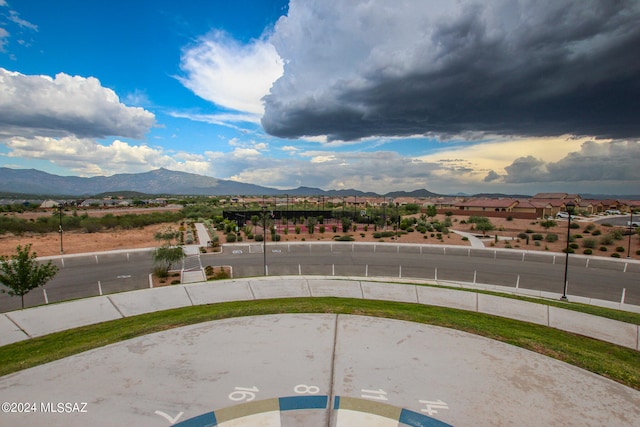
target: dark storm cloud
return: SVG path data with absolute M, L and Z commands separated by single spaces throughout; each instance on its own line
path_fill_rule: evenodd
M 498 180 L 502 177 L 494 171 L 492 170 L 488 172 L 488 173 L 483 180 L 483 182 L 490 182 Z
M 548 136 L 566 134 L 585 135 L 603 138 L 630 138 L 640 136 L 640 24 L 640 2 L 633 0 L 488 1 L 484 2 L 417 1 L 329 2 L 292 0 L 287 17 L 277 24 L 272 41 L 286 65 L 284 75 L 275 83 L 265 101 L 266 108 L 262 123 L 266 131 L 277 136 L 289 138 L 326 134 L 331 139 L 351 140 L 371 136 L 429 134 L 454 135 L 469 132 L 481 132 L 507 135 Z
M 508 174 L 503 177 L 505 182 L 510 183 L 564 182 L 582 182 L 586 181 L 597 182 L 607 181 L 632 182 L 640 182 L 640 141 L 618 141 L 599 143 L 588 141 L 582 144 L 580 151 L 570 153 L 560 161 L 547 163 L 531 156 L 518 158 L 510 166 L 504 167 Z

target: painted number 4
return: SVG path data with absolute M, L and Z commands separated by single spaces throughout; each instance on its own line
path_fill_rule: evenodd
M 435 409 L 449 409 L 448 404 L 442 401 L 443 400 L 433 401 L 419 400 L 419 402 L 426 405 L 426 409 L 421 409 L 421 412 L 427 413 L 430 417 L 439 412 Z
M 255 386 L 251 388 L 241 387 L 235 387 L 233 392 L 228 395 L 228 398 L 233 401 L 245 401 L 247 402 L 255 400 L 256 394 L 260 390 Z

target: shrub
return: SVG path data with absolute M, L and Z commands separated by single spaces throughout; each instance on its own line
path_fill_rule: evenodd
M 236 242 L 236 240 L 237 238 L 235 233 L 229 233 L 227 234 L 226 235 L 226 241 L 227 243 L 231 243 Z
M 600 239 L 600 244 L 603 245 L 609 245 L 613 243 L 614 239 L 612 235 L 610 234 L 606 234 L 608 235 L 603 235 Z
M 557 226 L 557 222 L 553 220 L 547 220 L 539 222 L 541 223 L 539 224 L 546 229 Z
M 563 248 L 562 251 L 564 253 L 574 253 L 574 250 L 570 247 L 568 248 Z
M 256 234 L 255 236 L 255 240 L 256 242 L 260 242 L 264 241 L 264 235 L 262 234 Z
M 568 246 L 572 249 L 574 249 L 574 250 L 579 248 L 579 245 L 576 243 L 572 243 Z
M 335 236 L 334 239 L 336 241 L 352 241 L 355 239 L 350 235 L 344 235 L 342 236 Z
M 543 240 L 543 235 L 541 234 L 534 234 L 533 233 L 532 238 L 535 241 L 539 241 Z
M 157 266 L 153 268 L 153 274 L 157 276 L 158 278 L 163 279 L 167 278 L 168 276 L 168 270 L 165 268 L 161 266 Z
M 594 237 L 595 236 L 601 235 L 601 230 L 597 229 L 594 230 L 592 230 L 591 233 Z
M 528 238 L 528 235 L 525 233 L 519 233 L 517 237 L 524 240 Z
M 380 238 L 391 237 L 395 235 L 395 233 L 390 231 L 385 231 L 381 232 L 377 232 L 373 233 L 373 237 L 376 238 Z
M 599 249 L 600 251 L 605 252 L 608 250 L 606 246 L 601 246 Z
M 509 216 L 505 219 L 508 221 L 513 221 L 513 217 L 511 216 Z
M 616 247 L 616 252 L 624 252 L 625 250 L 625 248 L 621 246 L 617 246 L 619 247 Z
M 462 241 L 468 241 L 469 240 L 468 237 L 464 236 L 463 238 L 462 236 Z M 425 238 L 427 237 L 426 235 Z
M 583 239 L 581 243 L 584 248 L 593 249 L 597 246 L 597 240 L 593 238 L 585 238 L 587 239 Z
M 574 222 L 573 221 L 570 225 L 571 230 L 572 229 L 576 229 L 580 228 L 580 225 L 578 223 Z
M 593 253 L 592 249 L 586 248 L 588 249 L 586 249 L 582 252 L 586 255 L 591 255 Z
M 558 235 L 553 233 L 548 233 L 545 240 L 548 242 L 556 242 L 558 239 Z
M 620 254 L 616 252 L 615 252 L 611 254 L 611 257 L 618 258 L 620 258 Z

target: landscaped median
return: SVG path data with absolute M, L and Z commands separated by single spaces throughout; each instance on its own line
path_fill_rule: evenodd
M 0 317 L 0 335 L 6 344 L 0 348 L 0 376 L 5 374 L 129 338 L 184 325 L 231 317 L 266 314 L 311 312 L 357 314 L 419 322 L 458 329 L 499 340 L 551 356 L 610 378 L 640 390 L 640 354 L 638 350 L 640 315 L 601 308 L 552 301 L 517 298 L 467 290 L 422 285 L 343 278 L 328 278 L 296 276 L 242 279 L 174 286 L 130 292 L 67 302 L 8 313 Z

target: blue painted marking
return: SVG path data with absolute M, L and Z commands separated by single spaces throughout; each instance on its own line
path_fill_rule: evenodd
M 340 396 L 335 396 L 334 401 L 334 405 L 333 409 L 335 410 L 339 409 L 340 405 Z
M 402 409 L 400 417 L 398 421 L 403 424 L 413 427 L 451 427 L 451 425 L 430 417 L 426 416 L 422 414 L 405 409 Z
M 174 427 L 217 427 L 217 420 L 214 412 L 209 412 L 184 421 L 174 425 Z
M 291 397 L 285 397 L 279 398 L 280 411 L 296 410 L 307 409 L 326 409 L 328 402 L 328 396 L 295 396 Z

